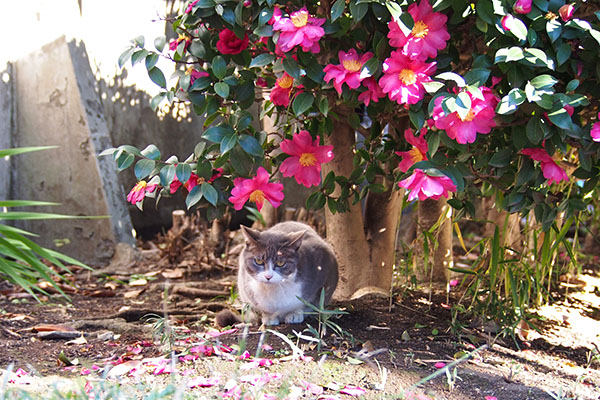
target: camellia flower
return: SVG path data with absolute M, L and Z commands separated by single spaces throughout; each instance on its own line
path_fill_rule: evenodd
M 416 163 L 427 159 L 428 144 L 424 138 L 425 133 L 427 132 L 427 128 L 422 128 L 419 136 L 414 136 L 414 135 L 411 129 L 405 129 L 404 136 L 407 142 L 414 146 L 411 150 L 403 152 L 396 152 L 394 153 L 403 158 L 398 167 L 402 172 L 406 172 Z
M 321 181 L 321 164 L 326 163 L 332 160 L 334 156 L 333 151 L 333 146 L 319 145 L 319 135 L 314 141 L 308 131 L 303 130 L 298 133 L 293 135 L 292 139 L 286 139 L 282 141 L 280 147 L 282 151 L 291 156 L 285 159 L 281 165 L 280 169 L 284 177 L 294 177 L 298 183 L 308 187 L 315 185 L 319 185 Z
M 572 18 L 575 8 L 573 3 L 569 4 L 565 4 L 559 8 L 559 14 L 562 19 L 566 22 L 570 20 Z
M 515 3 L 513 8 L 517 13 L 522 14 L 528 14 L 532 9 L 532 0 L 517 0 Z
M 387 36 L 390 39 L 389 44 L 394 47 L 402 48 L 402 53 L 412 59 L 417 59 L 423 61 L 429 57 L 435 58 L 438 50 L 444 49 L 450 36 L 446 28 L 447 15 L 434 11 L 428 0 L 421 0 L 419 4 L 415 3 L 411 4 L 408 8 L 408 13 L 413 17 L 414 23 L 413 29 L 407 37 L 394 19 L 388 23 L 389 32 Z
M 361 70 L 366 61 L 373 57 L 373 52 L 367 52 L 360 57 L 355 49 L 350 49 L 347 53 L 343 51 L 339 51 L 338 55 L 340 61 L 339 65 L 330 64 L 324 67 L 324 72 L 326 73 L 324 79 L 327 82 L 334 80 L 333 85 L 338 94 L 342 94 L 342 86 L 345 82 L 351 89 L 355 89 L 359 87 L 361 82 L 360 75 Z
M 599 122 L 595 122 L 592 126 L 590 133 L 591 136 L 593 141 L 598 142 L 600 142 L 600 121 Z M 598 118 L 600 119 L 600 113 L 598 113 Z
M 290 100 L 290 95 L 293 85 L 293 79 L 286 71 L 282 76 L 276 80 L 274 88 L 271 91 L 269 99 L 274 105 L 288 107 Z
M 202 77 L 208 77 L 209 73 L 205 71 L 199 71 L 190 66 L 185 72 L 186 75 L 190 75 L 190 85 L 193 85 L 194 81 L 199 78 Z
M 186 50 L 187 48 L 191 43 L 191 41 L 190 37 L 184 34 L 179 34 L 178 38 L 173 40 L 169 42 L 169 48 L 171 51 L 175 51 L 181 42 L 185 41 L 185 46 Z
M 540 166 L 544 177 L 548 180 L 548 184 L 557 183 L 561 181 L 568 181 L 569 179 L 566 173 L 543 148 L 526 148 L 521 151 L 522 154 L 529 156 L 532 160 L 540 162 Z
M 141 180 L 133 187 L 127 196 L 127 201 L 131 203 L 131 204 L 135 204 L 143 200 L 146 194 L 147 193 L 151 193 L 155 190 L 158 185 L 156 184 L 148 185 L 145 180 Z
M 189 178 L 183 186 L 188 190 L 188 192 L 192 190 L 195 186 L 205 183 L 205 178 L 199 177 L 194 173 L 192 173 Z M 181 182 L 176 178 L 170 183 L 170 193 L 172 194 L 176 192 L 178 188 L 182 186 Z M 213 170 L 213 176 L 206 182 L 211 183 L 223 174 L 223 168 L 217 168 Z
M 240 53 L 247 48 L 249 43 L 249 39 L 247 33 L 245 33 L 244 38 L 240 39 L 236 36 L 234 32 L 226 28 L 219 33 L 219 39 L 216 44 L 217 50 L 222 54 L 230 54 L 234 55 Z
M 434 199 L 438 199 L 443 196 L 448 198 L 450 192 L 456 192 L 456 186 L 451 179 L 444 175 L 429 175 L 421 169 L 418 168 L 414 170 L 412 175 L 398 183 L 399 187 L 409 190 L 408 200 L 411 201 L 417 198 L 421 201 L 429 198 Z
M 265 198 L 276 208 L 280 205 L 284 197 L 283 190 L 283 185 L 279 183 L 269 183 L 269 173 L 263 167 L 259 167 L 255 177 L 250 179 L 238 178 L 234 179 L 234 187 L 231 192 L 231 197 L 229 197 L 229 201 L 234 204 L 234 209 L 241 210 L 246 202 L 249 201 L 256 203 L 257 208 L 260 212 Z
M 515 17 L 511 14 L 506 14 L 501 20 L 501 24 L 504 30 L 506 31 L 510 31 L 512 26 L 514 25 L 514 21 Z
M 379 79 L 379 84 L 392 101 L 396 101 L 400 104 L 417 104 L 424 96 L 424 88 L 422 83 L 431 81 L 430 75 L 434 73 L 436 69 L 436 63 L 425 63 L 419 60 L 412 60 L 398 51 L 394 51 L 389 58 L 384 61 L 383 66 L 384 75 Z
M 290 52 L 295 46 L 300 45 L 305 52 L 320 53 L 319 39 L 324 36 L 325 32 L 321 26 L 327 20 L 323 18 L 317 18 L 310 16 L 305 6 L 303 8 L 291 14 L 289 18 L 285 17 L 279 17 L 273 24 L 273 30 L 281 32 L 277 43 L 284 52 Z
M 374 78 L 371 77 L 364 79 L 361 83 L 367 90 L 358 96 L 358 100 L 362 102 L 368 107 L 371 101 L 376 102 L 381 98 L 386 96 L 385 94 Z
M 480 87 L 484 99 L 474 97 L 470 92 L 466 92 L 471 99 L 471 107 L 466 116 L 462 117 L 456 112 L 446 115 L 443 110 L 442 105 L 443 98 L 441 96 L 435 99 L 435 106 L 433 110 L 433 117 L 436 127 L 445 131 L 450 138 L 456 140 L 459 144 L 472 143 L 475 141 L 477 133 L 488 134 L 492 128 L 496 126 L 494 119 L 495 115 L 495 108 L 499 100 L 488 87 Z

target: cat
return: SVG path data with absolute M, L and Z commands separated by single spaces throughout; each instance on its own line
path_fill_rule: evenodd
M 304 319 L 304 313 L 308 308 L 298 297 L 317 305 L 323 288 L 325 292 L 325 304 L 328 304 L 337 285 L 338 277 L 338 264 L 332 248 L 310 226 L 298 222 L 289 221 L 276 224 L 264 232 L 241 226 L 247 245 L 242 251 L 239 259 L 238 286 L 239 296 L 242 302 L 249 305 L 252 312 L 260 314 L 263 325 L 277 325 L 281 323 L 301 323 Z

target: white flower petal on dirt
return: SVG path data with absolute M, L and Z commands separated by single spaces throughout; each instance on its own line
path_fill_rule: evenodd
M 317 395 L 317 396 L 322 394 L 324 390 L 322 386 L 303 380 L 300 380 L 301 387 L 308 393 L 313 395 Z
M 113 378 L 117 378 L 123 376 L 136 369 L 140 367 L 142 363 L 138 360 L 132 360 L 113 366 L 115 367 L 111 368 L 107 375 L 107 379 Z

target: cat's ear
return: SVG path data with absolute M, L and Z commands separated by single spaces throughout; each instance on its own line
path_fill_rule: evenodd
M 304 236 L 306 232 L 305 230 L 297 232 L 291 233 L 287 235 L 288 239 L 288 241 L 283 245 L 286 247 L 291 249 L 295 251 L 299 248 L 302 242 Z
M 246 244 L 248 246 L 255 246 L 257 243 L 261 234 L 260 231 L 241 225 L 241 230 L 245 238 Z

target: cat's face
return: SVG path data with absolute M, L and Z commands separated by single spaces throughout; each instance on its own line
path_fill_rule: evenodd
M 241 227 L 246 239 L 246 247 L 241 257 L 240 268 L 245 268 L 249 275 L 254 279 L 263 283 L 276 284 L 295 279 L 297 272 L 297 264 L 298 260 L 297 251 L 301 243 L 304 232 L 289 234 L 282 234 L 264 233 L 245 227 Z

